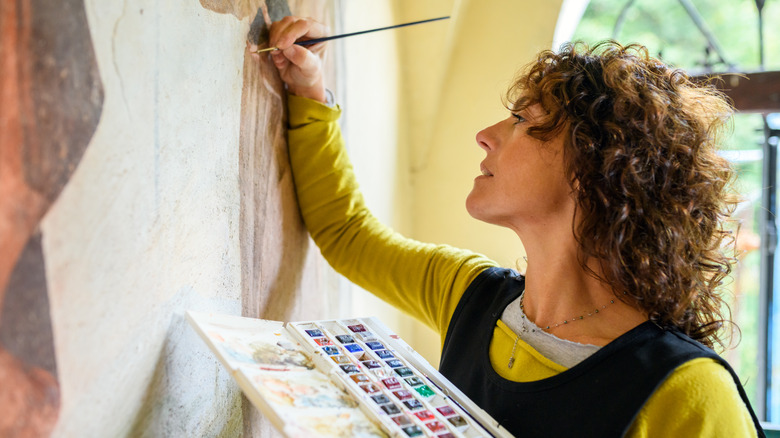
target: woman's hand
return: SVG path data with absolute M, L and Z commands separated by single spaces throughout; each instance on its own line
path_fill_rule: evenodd
M 287 85 L 289 92 L 295 95 L 312 99 L 325 103 L 327 98 L 325 90 L 321 57 L 325 48 L 325 43 L 319 43 L 309 46 L 302 46 L 293 44 L 300 39 L 313 39 L 326 36 L 328 31 L 326 26 L 309 18 L 303 18 L 288 16 L 271 24 L 270 29 L 269 44 L 280 49 L 271 51 L 271 57 L 280 74 L 281 78 Z

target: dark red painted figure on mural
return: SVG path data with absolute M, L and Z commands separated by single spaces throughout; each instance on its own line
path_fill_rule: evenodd
M 102 108 L 103 92 L 90 36 L 83 0 L 46 1 L 42 0 L 3 0 L 0 4 L 0 150 L 0 410 L 0 436 L 36 437 L 49 435 L 55 424 L 59 410 L 59 386 L 57 380 L 40 234 L 39 223 L 68 181 L 80 160 L 96 128 Z M 22 318 L 32 314 L 35 318 Z

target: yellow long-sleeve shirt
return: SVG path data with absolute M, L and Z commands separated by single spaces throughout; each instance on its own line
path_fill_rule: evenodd
M 427 244 L 403 237 L 378 221 L 368 210 L 359 191 L 337 122 L 341 111 L 314 101 L 290 95 L 288 99 L 289 122 L 288 139 L 290 158 L 300 209 L 310 234 L 331 266 L 355 283 L 435 329 L 444 339 L 452 315 L 462 294 L 481 271 L 498 264 L 484 256 L 445 245 Z M 678 367 L 650 398 L 636 418 L 627 437 L 753 437 L 757 435 L 750 415 L 728 371 L 711 359 L 694 359 Z M 516 336 L 500 319 L 494 330 L 489 350 L 491 363 L 500 376 L 512 381 L 536 381 L 564 372 L 566 368 L 553 362 L 522 341 L 518 342 L 513 369 L 503 367 L 511 353 Z

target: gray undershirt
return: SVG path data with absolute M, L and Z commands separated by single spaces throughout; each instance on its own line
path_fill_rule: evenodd
M 583 344 L 561 339 L 542 330 L 526 317 L 520 307 L 520 296 L 505 308 L 501 316 L 501 320 L 516 334 L 520 334 L 520 338 L 548 359 L 567 368 L 572 367 L 598 351 L 601 347 L 590 344 Z

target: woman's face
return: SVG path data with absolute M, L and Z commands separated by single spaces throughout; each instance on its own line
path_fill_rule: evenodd
M 565 175 L 563 159 L 563 130 L 547 141 L 538 140 L 527 134 L 527 129 L 534 125 L 539 116 L 544 114 L 541 106 L 537 103 L 479 132 L 476 137 L 477 143 L 486 153 L 486 157 L 481 163 L 481 175 L 475 178 L 473 188 L 466 201 L 467 209 L 471 216 L 482 221 L 511 228 L 518 232 L 525 227 L 536 225 L 551 225 L 553 221 L 566 220 L 570 225 L 575 206 L 568 179 Z

